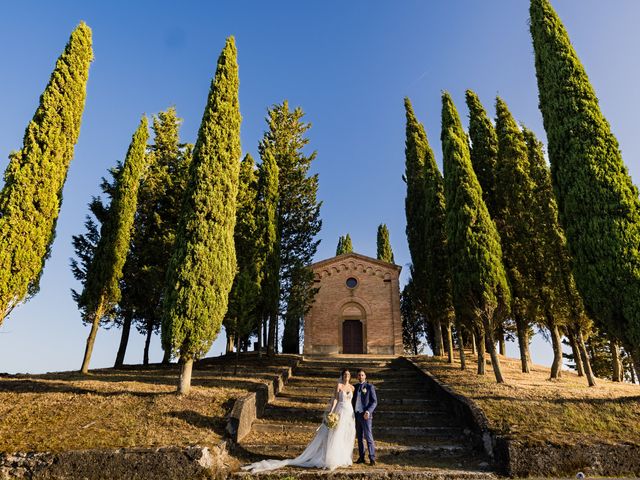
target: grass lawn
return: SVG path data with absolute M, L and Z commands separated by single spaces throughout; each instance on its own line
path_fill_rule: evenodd
M 218 444 L 223 435 L 227 416 L 236 398 L 256 389 L 266 377 L 272 377 L 278 368 L 255 364 L 241 371 L 237 377 L 230 368 L 226 365 L 209 364 L 193 371 L 192 391 L 187 397 L 181 397 L 175 394 L 179 371 L 177 366 L 130 367 L 120 370 L 109 369 L 93 370 L 89 376 L 83 376 L 76 372 L 65 372 L 40 375 L 0 375 L 0 451 L 8 452 L 47 451 L 144 446 L 189 445 L 197 444 L 211 446 Z
M 485 376 L 476 376 L 477 358 L 467 355 L 467 371 L 461 371 L 458 357 L 453 365 L 427 356 L 412 357 L 415 362 L 458 393 L 470 398 L 483 410 L 489 421 L 490 428 L 498 433 L 533 444 L 551 442 L 557 444 L 606 443 L 626 443 L 640 445 L 640 386 L 598 379 L 596 387 L 588 387 L 585 378 L 564 370 L 560 380 L 549 380 L 549 368 L 534 364 L 530 374 L 520 373 L 520 359 L 500 357 L 506 384 L 497 384 L 490 365 Z

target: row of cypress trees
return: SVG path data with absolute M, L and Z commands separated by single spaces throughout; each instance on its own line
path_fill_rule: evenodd
M 525 127 L 519 127 L 501 97 L 496 99 L 496 118 L 493 124 L 474 91 L 465 92 L 470 119 L 468 136 L 464 131 L 450 95 L 443 94 L 442 133 L 444 181 L 439 172 L 423 128 L 406 98 L 406 199 L 407 233 L 412 261 L 412 279 L 403 292 L 403 310 L 407 316 L 407 347 L 416 351 L 415 326 L 426 321 L 433 333 L 431 341 L 435 354 L 442 355 L 442 328 L 455 322 L 463 369 L 464 365 L 463 334 L 471 333 L 478 341 L 478 373 L 484 373 L 484 346 L 488 347 L 497 381 L 504 382 L 494 344 L 510 331 L 518 338 L 523 373 L 530 370 L 529 340 L 534 327 L 547 329 L 555 353 L 550 377 L 559 378 L 562 365 L 562 336 L 567 337 L 578 372 L 595 385 L 591 364 L 593 348 L 587 348 L 587 337 L 603 330 L 612 340 L 613 378 L 620 380 L 617 344 L 623 345 L 638 369 L 640 343 L 637 304 L 639 212 L 640 201 L 621 158 L 616 141 L 598 107 L 594 92 L 560 21 L 548 0 L 531 0 L 531 29 L 535 53 L 541 109 L 549 141 L 550 170 L 546 163 L 541 142 Z M 440 263 L 429 261 L 430 257 L 442 259 Z

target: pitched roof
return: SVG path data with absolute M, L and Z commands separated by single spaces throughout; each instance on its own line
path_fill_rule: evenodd
M 394 264 L 380 260 L 360 254 L 352 252 L 353 253 L 348 253 L 329 258 L 312 264 L 310 266 L 311 269 L 315 269 L 319 267 L 334 263 L 337 261 L 342 261 L 351 258 L 379 265 L 390 269 L 394 269 L 400 272 L 402 268 L 402 266 Z

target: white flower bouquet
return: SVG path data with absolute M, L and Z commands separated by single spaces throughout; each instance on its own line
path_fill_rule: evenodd
M 334 429 L 337 425 L 339 421 L 340 416 L 336 413 L 329 413 L 326 417 L 325 422 L 328 428 L 330 429 Z

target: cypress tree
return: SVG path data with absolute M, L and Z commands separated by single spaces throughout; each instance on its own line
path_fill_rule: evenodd
M 256 214 L 258 197 L 257 178 L 255 168 L 255 163 L 251 155 L 247 154 L 243 159 L 240 166 L 236 221 L 234 237 L 238 269 L 229 297 L 229 306 L 223 323 L 227 332 L 232 332 L 236 342 L 236 373 L 239 358 L 240 346 L 240 339 L 252 332 L 257 325 L 257 312 L 256 308 L 260 292 L 260 277 L 261 267 L 259 263 L 259 244 L 261 240 L 258 236 L 258 218 Z
M 493 190 L 493 218 L 500 235 L 503 252 L 503 262 L 510 284 L 512 295 L 511 311 L 516 325 L 519 343 L 522 372 L 528 373 L 531 361 L 529 351 L 530 331 L 538 302 L 536 284 L 536 265 L 540 262 L 539 253 L 532 245 L 537 235 L 531 205 L 535 200 L 534 191 L 535 185 L 530 175 L 529 155 L 523 134 L 508 109 L 507 104 L 500 98 L 496 98 L 496 137 L 498 141 L 498 154 L 494 169 L 495 184 Z M 555 360 L 561 360 L 561 351 L 554 348 Z
M 87 340 L 81 372 L 87 374 L 95 340 L 100 323 L 121 298 L 120 281 L 130 245 L 131 234 L 136 210 L 139 185 L 146 163 L 145 151 L 148 134 L 147 117 L 143 117 L 133 137 L 127 152 L 124 164 L 117 177 L 113 195 L 107 216 L 102 226 L 99 239 L 92 262 L 86 273 L 86 279 L 81 297 L 81 301 L 88 319 L 91 321 L 91 330 Z
M 555 193 L 558 200 L 559 217 L 565 231 L 577 284 L 587 308 L 612 337 L 619 339 L 633 354 L 636 364 L 640 366 L 640 249 L 640 199 L 623 162 L 618 143 L 600 109 L 595 92 L 561 21 L 548 0 L 530 0 L 530 27 L 533 43 L 539 94 L 539 103 L 548 139 L 548 150 Z
M 390 242 L 389 232 L 388 227 L 384 224 L 379 224 L 377 232 L 377 259 L 390 263 L 395 263 L 392 248 Z
M 267 337 L 262 339 L 267 347 L 267 351 L 270 356 L 275 354 L 276 343 L 275 339 L 279 305 L 280 291 L 279 273 L 280 269 L 280 249 L 279 232 L 277 223 L 278 217 L 277 209 L 279 198 L 279 170 L 273 152 L 268 146 L 263 144 L 261 151 L 262 162 L 259 167 L 258 174 L 258 182 L 257 227 L 259 231 L 258 236 L 261 240 L 257 254 L 261 281 L 260 286 L 261 297 L 259 306 L 261 323 L 268 326 Z
M 170 345 L 182 364 L 178 393 L 187 394 L 190 390 L 193 361 L 207 353 L 218 334 L 228 305 L 228 298 L 236 272 L 236 257 L 234 241 L 234 231 L 236 220 L 236 203 L 241 149 L 240 142 L 240 115 L 238 93 L 239 84 L 236 47 L 234 37 L 229 37 L 219 57 L 193 153 L 193 157 L 189 170 L 189 180 L 184 198 L 181 221 L 177 232 L 174 251 L 168 267 L 162 335 L 165 345 Z
M 136 329 L 145 337 L 143 359 L 145 365 L 149 364 L 149 349 L 152 335 L 159 331 L 162 317 L 162 306 L 167 267 L 167 259 L 171 257 L 186 183 L 189 163 L 193 146 L 180 143 L 179 130 L 182 120 L 177 116 L 175 108 L 171 107 L 153 118 L 154 141 L 148 148 L 148 167 L 139 191 L 136 217 L 129 254 L 125 263 L 123 278 L 121 283 L 122 297 L 119 307 L 122 324 L 121 340 L 114 367 L 119 367 L 123 364 L 131 326 L 135 320 Z M 165 361 L 169 359 L 165 352 Z
M 340 236 L 338 242 L 336 250 L 336 256 L 354 252 L 353 251 L 352 241 L 349 234 L 344 235 L 346 236 Z
M 424 332 L 424 319 L 416 302 L 413 280 L 410 278 L 400 294 L 400 308 L 402 320 L 403 336 L 403 343 L 405 351 L 410 354 L 415 355 L 422 353 L 423 347 L 422 339 Z
M 473 168 L 482 189 L 483 199 L 492 218 L 496 217 L 497 212 L 496 197 L 496 165 L 498 161 L 498 137 L 495 129 L 476 93 L 471 90 L 466 90 L 466 101 L 469 111 L 469 136 L 472 146 L 470 152 Z
M 446 216 L 445 220 L 451 269 L 453 297 L 457 313 L 476 317 L 484 329 L 496 379 L 499 384 L 504 382 L 495 345 L 494 332 L 508 311 L 510 300 L 510 293 L 502 260 L 502 254 L 499 235 L 482 199 L 482 191 L 472 167 L 467 136 L 462 127 L 457 111 L 449 94 L 443 93 L 442 134 L 444 175 L 445 181 Z
M 542 146 L 532 131 L 523 128 L 523 136 L 527 147 L 529 162 L 529 174 L 535 188 L 529 208 L 533 215 L 536 235 L 531 249 L 539 260 L 534 263 L 535 271 L 534 275 L 538 290 L 538 297 L 547 320 L 550 312 L 554 312 L 555 316 L 561 318 L 570 339 L 574 338 L 580 353 L 580 358 L 590 386 L 596 386 L 585 344 L 585 340 L 593 328 L 592 322 L 586 313 L 581 295 L 578 291 L 571 267 L 571 261 L 564 234 L 558 219 L 558 208 L 553 192 L 550 172 L 543 155 Z M 552 338 L 554 345 L 554 364 L 552 370 L 552 377 L 558 377 L 562 363 L 562 350 L 557 339 Z M 554 324 L 547 321 L 547 326 L 552 329 Z
M 266 149 L 273 155 L 278 166 L 279 178 L 278 183 L 279 195 L 277 223 L 280 246 L 280 309 L 285 319 L 282 348 L 285 353 L 298 353 L 299 349 L 301 326 L 300 307 L 312 298 L 313 282 L 308 272 L 302 272 L 312 261 L 319 243 L 315 238 L 321 228 L 322 222 L 319 215 L 321 203 L 317 201 L 318 176 L 309 174 L 311 164 L 316 156 L 315 152 L 305 156 L 303 150 L 310 140 L 305 136 L 312 125 L 303 121 L 304 113 L 300 107 L 290 111 L 287 100 L 281 104 L 273 106 L 269 111 L 267 120 L 269 127 L 263 138 L 260 148 L 261 157 Z M 289 313 L 289 303 L 293 307 Z
M 420 305 L 426 310 L 422 313 L 433 326 L 434 336 L 434 355 L 441 356 L 444 352 L 444 347 L 440 319 L 430 313 L 426 304 L 426 297 L 427 279 L 425 254 L 426 216 L 426 192 L 425 163 L 435 161 L 435 157 L 428 141 L 424 126 L 417 120 L 409 98 L 405 97 L 404 102 L 406 117 L 405 164 L 405 172 L 403 179 L 408 187 L 405 199 L 406 231 L 407 239 L 413 267 L 413 278 L 416 295 L 421 299 Z
M 83 21 L 73 31 L 63 53 L 58 59 L 48 84 L 40 98 L 40 103 L 25 132 L 21 150 L 11 153 L 9 163 L 4 174 L 4 185 L 0 194 L 0 325 L 14 307 L 37 293 L 44 264 L 50 254 L 62 199 L 62 192 L 68 169 L 80 131 L 81 119 L 85 104 L 86 90 L 90 63 L 93 59 L 91 30 Z

